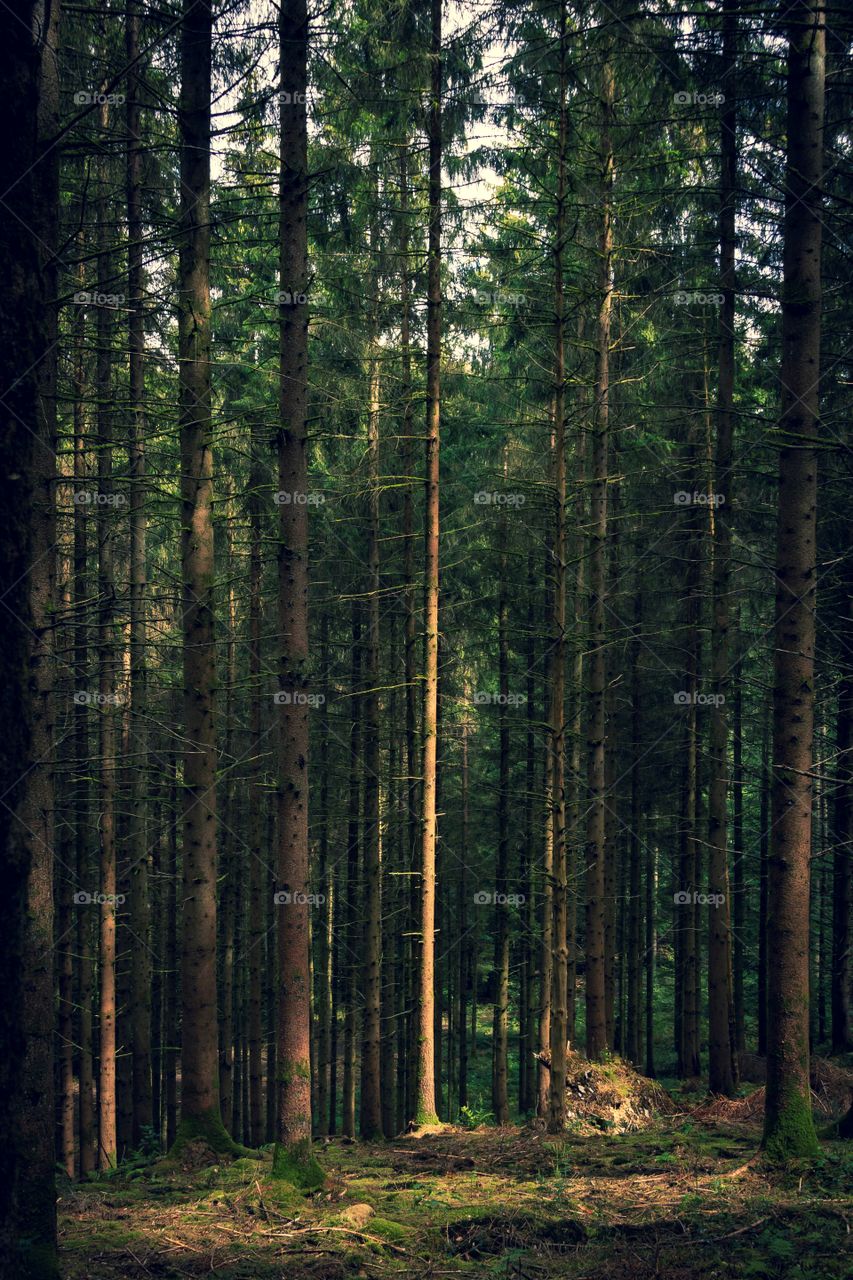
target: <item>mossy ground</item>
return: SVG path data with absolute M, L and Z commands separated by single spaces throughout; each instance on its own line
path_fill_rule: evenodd
M 582 1280 L 735 1280 L 841 1280 L 853 1273 L 853 1152 L 849 1143 L 824 1140 L 817 1162 L 771 1171 L 758 1157 L 760 1127 L 698 1123 L 680 1115 L 665 1118 L 640 1133 L 549 1136 L 517 1127 L 443 1131 L 376 1144 L 315 1143 L 327 1179 L 322 1190 L 306 1194 L 272 1176 L 272 1151 L 188 1172 L 157 1163 L 130 1179 L 119 1174 L 79 1186 L 66 1184 L 61 1196 L 61 1259 L 65 1280 L 168 1280 L 214 1274 L 222 1280 L 344 1280 L 348 1277 L 503 1277 Z M 340 1212 L 357 1202 L 372 1205 L 376 1215 L 359 1231 L 341 1224 Z

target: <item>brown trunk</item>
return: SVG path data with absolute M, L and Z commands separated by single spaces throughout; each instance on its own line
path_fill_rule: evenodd
M 612 203 L 614 164 L 611 129 L 615 89 L 612 65 L 607 52 L 602 65 L 600 142 L 602 209 L 600 244 L 600 297 L 596 340 L 597 362 L 593 424 L 590 540 L 590 626 L 588 750 L 588 782 L 589 802 L 587 826 L 586 927 L 586 1050 L 589 1059 L 599 1059 L 607 1048 L 604 928 L 605 843 L 606 655 L 605 642 L 608 442 L 609 409 L 610 327 L 613 286 L 612 256 L 613 252 Z
M 360 1129 L 362 1138 L 371 1139 L 382 1134 L 380 1077 L 382 909 L 380 799 L 380 637 L 379 482 L 379 354 L 371 342 L 368 408 L 368 477 L 369 499 L 368 539 L 368 584 L 367 693 L 365 698 L 364 759 L 364 996 L 360 1114 Z M 376 247 L 371 234 L 371 249 Z
M 624 1052 L 629 1061 L 639 1068 L 641 1064 L 641 982 L 642 962 L 641 939 L 642 917 L 641 880 L 642 844 L 640 833 L 642 817 L 641 792 L 641 714 L 639 665 L 643 626 L 643 596 L 639 573 L 634 582 L 634 613 L 630 652 L 631 690 L 631 742 L 633 753 L 631 773 L 631 814 L 628 847 L 628 886 L 626 951 L 627 950 Z
M 292 896 L 278 913 L 279 996 L 277 1040 L 277 1140 L 274 1171 L 302 1185 L 316 1185 L 323 1177 L 311 1151 L 310 1006 L 308 887 L 308 595 L 307 446 L 307 224 L 308 200 L 306 87 L 307 83 L 308 19 L 306 0 L 288 0 L 280 7 L 279 32 L 280 54 L 280 359 L 278 463 L 279 497 L 278 608 L 279 651 L 278 836 L 277 878 L 279 890 Z
M 94 954 L 93 913 L 84 909 L 77 912 L 77 918 L 79 1041 L 78 1069 L 80 1177 L 84 1178 L 96 1168 L 95 1129 L 95 1096 L 93 1040 Z M 88 711 L 84 701 L 75 699 L 74 711 L 75 803 L 75 836 L 77 885 L 79 890 L 92 883 L 95 872 L 91 855 Z M 74 509 L 74 610 L 75 614 L 74 667 L 75 690 L 82 691 L 88 687 L 87 563 L 88 531 L 86 506 L 75 500 Z M 75 323 L 74 405 L 74 461 L 75 495 L 85 491 L 87 475 L 83 402 L 85 381 L 85 309 L 80 307 Z M 85 282 L 82 265 L 77 278 L 81 289 Z
M 362 708 L 361 685 L 362 654 L 360 604 L 354 599 L 352 606 L 352 650 L 353 660 L 351 697 L 352 717 L 350 733 L 350 756 L 347 849 L 346 924 L 346 975 L 342 1117 L 342 1132 L 345 1137 L 355 1137 L 356 1055 L 358 1012 L 358 986 L 359 958 L 361 951 L 359 862 L 360 846 Z
M 684 551 L 684 631 L 685 673 L 684 688 L 674 694 L 676 706 L 685 706 L 685 715 L 678 866 L 673 898 L 674 931 L 677 943 L 676 1028 L 677 1069 L 680 1077 L 697 1078 L 701 1069 L 698 989 L 701 970 L 698 896 L 701 889 L 701 873 L 699 852 L 699 731 L 697 705 L 701 648 L 700 617 L 702 588 L 701 555 L 702 522 L 701 507 L 691 503 L 685 510 Z M 686 465 L 687 487 L 692 491 L 696 486 L 701 472 L 698 441 L 697 414 L 692 389 L 688 383 L 686 396 L 688 411 Z
M 253 1147 L 260 1146 L 265 1137 L 262 1053 L 263 1041 L 262 1001 L 263 997 L 264 872 L 265 860 L 263 845 L 264 818 L 262 750 L 262 633 L 261 620 L 262 582 L 261 487 L 264 479 L 261 465 L 262 431 L 260 421 L 252 423 L 252 471 L 250 479 L 249 502 L 250 549 L 249 554 L 249 727 L 251 761 L 249 787 L 249 994 L 248 1031 L 250 1142 Z
M 774 649 L 774 693 L 773 772 L 768 899 L 768 1044 L 764 1150 L 774 1159 L 817 1154 L 809 1084 L 808 1008 L 809 901 L 813 768 L 817 465 L 821 312 L 821 201 L 825 42 L 825 11 L 808 0 L 798 0 L 786 11 L 789 23 L 786 192 L 784 233 L 780 442 Z
M 838 692 L 837 721 L 837 778 L 834 817 L 835 848 L 833 858 L 832 963 L 831 976 L 831 1036 L 833 1053 L 843 1053 L 853 1048 L 853 571 L 853 565 L 848 558 L 842 583 L 845 599 L 841 638 L 842 669 Z
M 99 1070 L 98 1091 L 99 1113 L 99 1168 L 114 1168 L 117 1156 L 116 1073 L 116 897 L 117 893 L 116 794 L 117 785 L 116 738 L 117 663 L 116 646 L 117 627 L 114 570 L 114 531 L 112 465 L 111 315 L 107 305 L 97 307 L 95 388 L 97 401 L 98 476 L 97 496 L 98 578 L 98 638 L 99 672 L 97 707 L 100 736 L 99 811 L 100 848 L 99 1035 Z M 97 288 L 100 295 L 110 292 L 110 257 L 108 247 L 107 167 L 102 160 L 98 171 L 97 220 L 98 243 Z M 106 135 L 108 107 L 104 104 L 99 110 L 100 131 Z
M 209 224 L 211 52 L 212 22 L 210 0 L 184 0 L 181 40 L 181 92 L 179 110 L 181 149 L 181 195 L 179 273 L 179 400 L 181 455 L 184 725 L 187 742 L 184 759 L 182 927 L 181 1122 L 177 1138 L 203 1136 L 221 1145 L 225 1138 L 219 1109 L 216 947 L 217 830 L 215 705 L 216 665 L 213 604 L 214 562 L 210 356 Z
M 727 821 L 728 791 L 728 721 L 725 700 L 729 692 L 729 654 L 732 461 L 733 457 L 733 410 L 735 367 L 735 215 L 737 154 L 736 115 L 737 0 L 723 0 L 723 82 L 725 101 L 721 116 L 721 169 L 719 222 L 721 295 L 717 408 L 717 426 L 714 491 L 725 499 L 714 508 L 711 661 L 712 696 L 708 758 L 709 775 L 708 880 L 708 981 L 709 1020 L 709 1089 L 714 1093 L 733 1096 L 735 1087 L 729 1013 L 731 954 L 731 937 Z
M 732 786 L 733 790 L 733 849 L 732 854 L 733 888 L 732 926 L 733 942 L 732 960 L 733 968 L 733 987 L 732 991 L 736 1079 L 739 1071 L 738 1056 L 746 1052 L 744 998 L 746 907 L 745 861 L 744 850 L 744 780 L 743 757 L 743 676 L 741 663 L 737 662 L 733 668 L 734 685 Z M 736 616 L 735 635 L 739 630 L 739 611 Z
M 2 526 L 3 605 L 22 626 L 7 626 L 4 641 L 3 721 L 4 901 L 2 912 L 2 1023 L 3 1145 L 0 1202 L 0 1259 L 4 1273 L 32 1279 L 57 1276 L 53 1053 L 54 1043 L 53 922 L 54 757 L 52 604 L 54 596 L 56 397 L 58 190 L 57 150 L 53 142 L 59 119 L 58 6 L 40 4 L 24 7 L 4 29 L 3 69 L 9 97 L 8 146 L 13 162 L 1 227 L 9 284 L 4 304 L 3 349 L 10 363 L 4 368 L 2 439 L 9 493 Z M 22 234 L 8 226 L 10 218 L 21 222 Z
M 554 517 L 553 548 L 554 569 L 550 677 L 548 693 L 548 749 L 551 755 L 550 782 L 550 813 L 552 861 L 552 987 L 550 1033 L 550 1083 L 548 1125 L 551 1132 L 561 1132 L 565 1123 L 566 1095 L 566 1054 L 568 1019 L 567 886 L 565 780 L 565 663 L 566 641 L 566 465 L 564 261 L 566 229 L 566 156 L 568 121 L 567 110 L 567 6 L 561 1 L 559 23 L 559 79 L 558 167 L 553 254 L 554 277 L 554 420 L 553 452 Z
M 498 608 L 499 688 L 499 767 L 497 857 L 495 880 L 495 932 L 494 969 L 495 997 L 493 1020 L 492 1107 L 496 1124 L 503 1126 L 509 1123 L 508 1076 L 509 994 L 509 922 L 508 895 L 510 750 L 508 709 L 509 691 L 507 540 L 506 507 L 502 507 L 499 523 L 500 577 Z M 503 472 L 505 482 L 507 475 L 507 448 L 505 444 Z
M 421 855 L 421 908 L 420 917 L 421 951 L 419 971 L 417 1074 L 414 1120 L 417 1125 L 437 1122 L 435 1093 L 434 992 L 435 923 L 436 785 L 439 616 L 439 491 L 441 335 L 441 176 L 442 154 L 442 0 L 431 0 L 431 76 L 428 127 L 429 149 L 429 209 L 428 250 L 426 480 L 424 599 L 425 659 L 424 666 L 422 738 Z
M 127 138 L 126 168 L 128 253 L 130 443 L 130 729 L 131 733 L 130 806 L 127 837 L 130 867 L 131 1021 L 133 1144 L 138 1147 L 143 1130 L 152 1127 L 151 1008 L 151 965 L 147 822 L 146 561 L 144 363 L 144 294 L 141 199 L 142 181 L 142 155 L 140 131 L 140 77 L 137 62 L 139 47 L 140 0 L 127 0 L 126 53 L 128 67 L 126 116 Z
M 164 982 L 166 992 L 164 1010 L 164 1074 L 163 1087 L 165 1118 L 165 1140 L 167 1149 L 171 1148 L 177 1134 L 178 1116 L 178 1098 L 177 1083 L 179 1048 L 180 975 L 178 957 L 178 811 L 179 763 L 176 755 L 169 759 L 168 773 L 170 784 L 167 796 L 168 812 L 174 816 L 167 826 L 167 869 L 166 878 Z M 178 714 L 176 706 L 174 712 L 175 722 Z

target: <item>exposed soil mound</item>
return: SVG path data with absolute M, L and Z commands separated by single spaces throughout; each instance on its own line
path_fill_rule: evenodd
M 853 1098 L 853 1073 L 822 1058 L 811 1057 L 810 1074 L 813 1110 L 816 1117 L 828 1120 L 836 1120 L 846 1112 Z M 696 1118 L 707 1121 L 727 1121 L 742 1123 L 764 1119 L 765 1089 L 763 1085 L 744 1097 L 731 1099 L 719 1097 L 702 1104 L 690 1113 Z M 766 1079 L 766 1060 L 755 1055 L 743 1055 L 741 1062 L 744 1078 L 751 1081 Z
M 554 1252 L 558 1253 L 575 1248 L 586 1240 L 586 1230 L 581 1224 L 571 1219 L 559 1221 L 544 1222 L 528 1215 L 517 1214 L 509 1216 L 493 1216 L 463 1220 L 449 1225 L 446 1229 L 450 1252 L 466 1260 L 500 1256 L 510 1250 L 523 1250 Z
M 657 1116 L 674 1114 L 677 1108 L 672 1098 L 658 1083 L 642 1075 L 630 1064 L 615 1055 L 605 1062 L 591 1062 L 571 1049 L 567 1056 L 567 1119 L 570 1124 L 618 1133 L 640 1130 L 652 1123 Z M 544 1056 L 540 1059 L 548 1065 L 548 1060 Z

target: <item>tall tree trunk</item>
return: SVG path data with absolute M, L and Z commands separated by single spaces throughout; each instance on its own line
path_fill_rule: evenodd
M 179 401 L 181 448 L 184 724 L 187 741 L 184 759 L 182 930 L 181 1117 L 177 1138 L 204 1137 L 216 1148 L 228 1147 L 219 1103 L 216 948 L 217 808 L 216 785 L 217 750 L 215 720 L 216 663 L 213 606 L 214 560 L 210 361 L 209 214 L 212 14 L 210 0 L 184 0 L 181 34 L 181 92 L 179 112 L 181 147 L 181 193 L 179 273 Z
M 657 854 L 653 841 L 649 838 L 646 847 L 645 882 L 645 1061 L 644 1071 L 647 1077 L 654 1078 L 656 1073 L 655 1066 L 654 1039 L 654 996 L 656 977 L 657 943 L 656 922 L 657 874 Z
M 250 1113 L 249 1124 L 251 1146 L 260 1146 L 264 1139 L 262 1047 L 263 1043 L 263 957 L 265 865 L 263 845 L 264 821 L 262 749 L 262 630 L 261 617 L 262 585 L 261 490 L 264 479 L 261 460 L 262 424 L 257 420 L 252 423 L 252 467 L 249 490 L 249 721 L 250 752 L 249 805 L 249 1014 L 248 1037 Z
M 468 709 L 470 705 L 470 686 L 466 676 L 463 685 L 463 710 L 460 728 L 461 740 L 460 782 L 461 792 L 461 831 L 459 853 L 460 860 L 459 921 L 458 1028 L 458 1105 L 460 1112 L 468 1105 L 468 1020 L 467 1004 L 471 981 L 471 947 L 468 935 L 468 896 L 470 891 L 468 881 L 469 834 L 469 742 L 471 725 Z
M 841 639 L 841 655 L 842 667 L 838 693 L 837 718 L 837 775 L 834 817 L 835 848 L 833 858 L 832 958 L 831 981 L 831 1037 L 833 1053 L 843 1053 L 853 1048 L 853 560 L 847 559 L 842 580 L 842 588 L 846 596 Z
M 821 202 L 825 43 L 825 11 L 810 0 L 798 0 L 788 9 L 787 140 L 783 271 L 780 445 L 774 648 L 774 717 L 768 915 L 768 1046 L 764 1149 L 772 1159 L 814 1155 L 818 1150 L 811 1111 L 808 1032 L 808 915 L 811 841 L 814 698 L 817 466 L 821 316 Z
M 5 195 L 0 230 L 8 276 L 3 325 L 2 452 L 7 488 L 1 532 L 3 605 L 21 625 L 7 627 L 3 646 L 4 679 L 0 683 L 3 716 L 2 777 L 4 802 L 0 819 L 5 874 L 0 917 L 0 973 L 3 981 L 0 1020 L 0 1113 L 4 1138 L 0 1160 L 0 1270 L 27 1280 L 57 1277 L 53 1049 L 53 822 L 54 818 L 52 601 L 54 584 L 54 501 L 56 404 L 58 155 L 54 142 L 59 116 L 58 5 L 25 3 L 5 26 L 1 62 L 8 98 Z
M 419 974 L 417 1081 L 414 1121 L 417 1125 L 437 1122 L 435 1091 L 434 994 L 435 924 L 436 788 L 439 618 L 439 469 L 440 443 L 441 303 L 442 40 L 442 0 L 431 0 L 430 103 L 428 119 L 429 175 L 427 350 L 426 493 L 424 583 L 424 615 L 425 649 L 422 726 L 421 863 L 421 952 Z
M 333 874 L 329 862 L 329 834 L 331 823 L 329 808 L 329 748 L 330 744 L 329 713 L 330 680 L 329 675 L 329 611 L 324 609 L 321 616 L 320 631 L 320 668 L 324 685 L 324 697 L 320 733 L 319 775 L 320 779 L 320 824 L 318 874 L 319 885 L 324 898 L 322 915 L 319 926 L 318 951 L 318 1076 L 316 1121 L 318 1133 L 322 1135 L 329 1133 L 329 1088 L 330 1080 L 333 996 L 332 939 L 335 897 L 332 887 Z
M 692 503 L 685 511 L 684 552 L 684 615 L 685 687 L 679 693 L 686 709 L 677 878 L 674 896 L 674 931 L 677 941 L 676 1030 L 677 1068 L 680 1076 L 696 1078 L 701 1071 L 698 986 L 701 970 L 698 896 L 701 889 L 700 838 L 699 724 L 698 719 L 699 670 L 701 661 L 702 529 L 701 508 Z M 686 466 L 688 488 L 694 490 L 701 472 L 696 411 L 691 388 L 687 385 L 688 416 Z
M 116 1071 L 116 919 L 117 871 L 116 824 L 117 759 L 116 745 L 117 715 L 116 593 L 115 589 L 112 460 L 111 316 L 109 308 L 102 304 L 97 307 L 95 383 L 97 406 L 98 482 L 97 503 L 98 573 L 98 647 L 99 675 L 97 704 L 100 739 L 99 808 L 100 851 L 99 1034 L 99 1167 L 106 1170 L 115 1166 L 117 1157 Z M 109 292 L 111 268 L 107 224 L 108 215 L 106 162 L 102 160 L 98 167 L 97 222 L 97 291 L 101 297 Z M 99 129 L 106 138 L 108 105 L 99 107 Z
M 550 1030 L 550 1085 L 548 1127 L 553 1132 L 561 1132 L 565 1123 L 566 1095 L 566 1053 L 568 1018 L 567 886 L 565 780 L 565 663 L 566 641 L 566 497 L 564 245 L 566 234 L 566 156 L 568 123 L 567 108 L 567 5 L 561 0 L 559 23 L 559 85 L 558 166 L 553 255 L 554 276 L 554 375 L 553 496 L 555 523 L 553 534 L 554 577 L 552 607 L 552 626 L 548 718 L 548 748 L 551 754 L 550 785 L 550 813 L 553 880 L 552 991 Z
M 362 709 L 361 685 L 362 653 L 360 604 L 354 598 L 351 613 L 352 641 L 352 683 L 350 703 L 352 710 L 350 737 L 348 816 L 345 946 L 346 971 L 342 1116 L 342 1134 L 350 1138 L 355 1136 L 356 1061 L 357 1047 L 359 957 L 361 952 L 360 905 L 360 881 L 359 872 L 360 850 Z
M 732 855 L 733 887 L 732 925 L 733 941 L 732 957 L 733 971 L 733 1012 L 734 1028 L 733 1045 L 735 1053 L 736 1079 L 739 1075 L 739 1056 L 746 1052 L 744 997 L 744 984 L 746 957 L 745 937 L 746 925 L 746 872 L 744 850 L 744 780 L 743 757 L 743 676 L 742 663 L 738 661 L 733 667 L 734 685 L 732 782 L 733 792 L 733 851 Z M 739 640 L 739 627 L 740 615 L 737 611 L 735 633 Z
M 589 670 L 588 771 L 589 803 L 587 829 L 586 924 L 586 1050 L 588 1059 L 599 1059 L 607 1048 L 604 935 L 605 831 L 606 670 L 605 623 L 610 346 L 610 328 L 613 288 L 613 243 L 612 212 L 614 161 L 611 133 L 615 85 L 609 51 L 605 52 L 601 73 L 601 102 L 600 145 L 602 212 L 599 251 L 600 258 L 599 305 L 596 340 L 597 361 L 593 423 L 590 552 L 590 647 Z
M 495 927 L 494 964 L 495 1000 L 493 1014 L 492 1107 L 496 1123 L 501 1126 L 509 1124 L 508 1073 L 509 1002 L 509 977 L 510 959 L 508 893 L 510 782 L 510 750 L 508 713 L 509 683 L 507 560 L 506 554 L 507 526 L 504 506 L 501 512 L 499 527 L 499 541 L 501 549 L 498 613 L 499 685 L 499 764 L 497 856 L 495 880 Z M 504 480 L 507 475 L 507 447 L 505 443 L 503 467 Z
M 139 53 L 140 0 L 127 0 L 126 53 L 128 66 L 126 116 L 127 138 L 126 167 L 128 255 L 130 443 L 130 678 L 131 788 L 128 839 L 130 870 L 131 999 L 131 1050 L 132 1054 L 133 1144 L 138 1147 L 144 1129 L 152 1127 L 151 1006 L 151 949 L 149 945 L 150 915 L 147 839 L 146 608 L 146 557 L 144 359 L 144 293 L 141 196 L 142 172 Z
M 408 140 L 404 139 L 400 152 L 400 230 L 401 382 L 403 462 L 404 476 L 402 526 L 403 552 L 404 676 L 406 694 L 406 863 L 414 872 L 418 845 L 418 776 L 417 709 L 415 587 L 413 484 L 416 464 L 413 419 L 410 329 Z M 414 941 L 419 925 L 418 879 L 413 873 L 410 877 L 409 908 L 410 920 L 405 952 L 407 976 L 407 1012 L 404 1061 L 406 1088 L 403 1104 L 404 1120 L 415 1114 L 416 1098 L 418 1020 L 417 995 L 417 976 Z
M 757 1049 L 759 1055 L 765 1056 L 767 1051 L 767 909 L 770 830 L 770 729 L 769 716 L 764 719 L 761 754 L 761 784 L 759 814 L 759 908 L 758 933 L 757 1017 Z
M 368 406 L 368 478 L 369 500 L 368 537 L 368 591 L 367 690 L 365 701 L 364 752 L 364 812 L 364 1009 L 362 1029 L 362 1052 L 360 1130 L 363 1138 L 373 1139 L 382 1132 L 380 1075 L 382 939 L 380 788 L 380 619 L 379 496 L 379 353 L 371 340 Z M 376 251 L 375 234 L 371 234 L 371 248 Z
M 631 690 L 631 742 L 633 754 L 631 773 L 631 813 L 628 849 L 628 888 L 626 1004 L 626 1023 L 623 1049 L 626 1057 L 639 1068 L 642 1060 L 640 1047 L 642 958 L 641 941 L 642 914 L 641 881 L 642 845 L 640 834 L 642 813 L 641 796 L 641 778 L 642 738 L 639 665 L 643 626 L 643 597 L 641 580 L 638 572 L 634 585 L 634 613 L 630 652 Z
M 308 705 L 305 698 L 308 676 L 307 382 L 307 228 L 308 196 L 306 95 L 307 91 L 308 20 L 306 0 L 285 0 L 280 9 L 279 29 L 280 61 L 280 357 L 278 469 L 280 496 L 291 495 L 279 508 L 278 595 L 279 660 L 278 827 L 278 888 L 293 896 L 280 912 L 278 933 L 279 987 L 277 1059 L 277 1143 L 273 1171 L 304 1186 L 322 1183 L 322 1173 L 311 1151 L 310 1004 L 308 889 Z
M 717 428 L 714 490 L 726 499 L 714 509 L 711 662 L 712 701 L 710 711 L 709 764 L 709 848 L 708 913 L 709 1088 L 714 1093 L 732 1096 L 736 1087 L 729 1019 L 731 952 L 731 932 L 727 827 L 728 783 L 728 720 L 725 700 L 730 688 L 729 655 L 731 529 L 730 525 L 735 363 L 735 236 L 737 157 L 736 118 L 737 0 L 723 0 L 723 82 L 725 100 L 721 116 L 721 169 L 719 222 L 721 295 L 717 408 Z

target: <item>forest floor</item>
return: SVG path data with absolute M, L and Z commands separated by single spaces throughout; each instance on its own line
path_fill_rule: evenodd
M 330 1138 L 316 1145 L 328 1177 L 324 1190 L 305 1197 L 270 1181 L 271 1155 L 196 1169 L 154 1161 L 87 1184 L 67 1184 L 60 1201 L 62 1267 L 67 1280 L 133 1280 L 215 1276 L 222 1280 L 343 1280 L 350 1277 L 514 1277 L 518 1280 L 545 1280 L 557 1276 L 583 1280 L 704 1280 L 727 1277 L 791 1280 L 848 1280 L 853 1273 L 853 1150 L 850 1142 L 824 1141 L 818 1163 L 771 1174 L 755 1159 L 760 1131 L 754 1120 L 737 1123 L 703 1120 L 682 1111 L 636 1133 L 568 1133 L 558 1139 L 525 1127 L 450 1128 L 373 1145 Z

